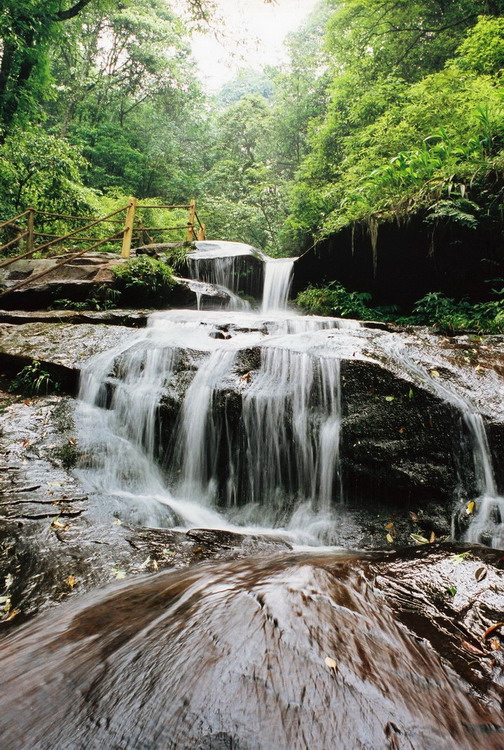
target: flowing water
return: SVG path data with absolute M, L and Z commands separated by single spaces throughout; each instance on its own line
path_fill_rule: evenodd
M 476 638 L 504 606 L 499 590 L 499 552 L 487 551 L 484 583 L 474 577 L 480 561 L 465 559 L 454 569 L 459 550 L 425 544 L 425 548 L 360 555 L 343 550 L 208 564 L 127 581 L 107 590 L 72 599 L 0 642 L 2 677 L 0 744 L 3 750 L 89 750 L 112 747 L 127 750 L 417 750 L 499 750 L 503 747 L 502 692 L 496 679 L 490 681 L 479 648 L 464 657 L 459 638 Z M 89 459 L 80 476 L 108 507 L 116 507 L 120 517 L 145 525 L 270 530 L 299 546 L 328 544 L 344 499 L 341 460 L 341 362 L 364 350 L 370 333 L 352 322 L 296 315 L 286 310 L 292 262 L 264 260 L 262 309 L 258 311 L 171 311 L 152 314 L 148 326 L 119 347 L 89 360 L 83 371 L 78 418 L 80 447 Z M 460 410 L 470 435 L 479 496 L 468 538 L 502 544 L 502 500 L 498 497 L 484 422 L 472 405 L 454 390 L 432 379 L 394 336 L 377 331 L 375 343 L 411 377 Z M 212 273 L 206 259 L 199 269 L 207 282 L 244 291 L 232 278 L 238 266 L 229 246 Z M 450 626 L 455 611 L 444 590 L 456 578 L 465 598 L 457 610 L 457 627 Z M 474 586 L 486 588 L 484 613 L 479 608 Z M 214 246 L 197 252 L 221 252 Z
M 295 258 L 282 258 L 280 259 L 268 259 L 264 268 L 264 285 L 262 301 L 262 312 L 267 313 L 273 311 L 283 310 L 286 308 L 291 284 Z
M 482 417 L 467 399 L 432 376 L 413 359 L 397 335 L 360 329 L 355 322 L 296 315 L 286 309 L 294 259 L 268 259 L 247 246 L 236 243 L 203 242 L 191 256 L 193 274 L 201 273 L 204 281 L 231 289 L 239 307 L 240 261 L 252 263 L 254 283 L 263 278 L 261 311 L 171 311 L 152 314 L 147 328 L 121 348 L 96 357 L 84 367 L 80 398 L 81 443 L 90 459 L 82 478 L 132 521 L 159 526 L 274 529 L 298 545 L 330 544 L 344 498 L 340 457 L 341 409 L 340 360 L 361 347 L 358 336 L 373 336 L 374 343 L 397 362 L 402 371 L 460 410 L 470 438 L 479 495 L 466 539 L 504 547 L 504 507 L 496 489 L 489 447 Z
M 325 540 L 333 522 L 334 508 L 342 499 L 339 452 L 341 412 L 339 358 L 351 344 L 352 328 L 338 328 L 340 320 L 324 318 L 303 318 L 287 313 L 266 318 L 256 313 L 233 313 L 232 337 L 227 341 L 211 336 L 229 329 L 229 312 L 172 311 L 153 315 L 148 328 L 140 332 L 132 343 L 93 359 L 84 369 L 80 398 L 81 443 L 91 463 L 83 472 L 83 478 L 111 503 L 127 500 L 131 520 L 159 525 L 226 527 L 279 527 L 301 543 L 317 544 Z M 177 402 L 171 433 L 160 458 L 160 403 L 170 396 Z M 229 394 L 229 383 L 244 390 L 235 404 Z M 326 350 L 326 334 L 332 331 L 338 345 Z M 253 381 L 249 384 L 250 368 L 259 365 Z
M 454 406 L 460 413 L 469 435 L 476 485 L 477 495 L 473 499 L 474 507 L 465 537 L 466 542 L 481 543 L 498 548 L 504 548 L 504 498 L 499 495 L 496 484 L 491 452 L 483 418 L 469 398 L 460 393 L 453 384 L 445 384 L 438 378 L 433 378 L 427 369 L 416 363 L 402 341 L 394 337 L 383 337 L 381 343 L 386 352 L 395 358 L 403 370 L 409 373 L 423 386 L 434 392 L 440 398 Z M 460 515 L 466 514 L 469 506 L 465 503 Z
M 438 591 L 451 567 L 445 553 L 426 549 L 395 560 L 387 553 L 364 556 L 346 552 L 215 563 L 123 581 L 111 589 L 72 599 L 0 643 L 2 671 L 0 746 L 8 750 L 265 750 L 501 750 L 504 732 L 497 685 L 486 685 L 486 701 L 478 700 L 477 670 L 456 656 L 457 671 L 446 658 L 458 651 L 453 648 L 442 597 L 432 598 L 432 591 Z

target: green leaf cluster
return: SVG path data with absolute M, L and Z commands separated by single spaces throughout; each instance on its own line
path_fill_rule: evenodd
M 475 304 L 465 300 L 456 300 L 438 292 L 431 292 L 416 302 L 408 315 L 398 316 L 396 308 L 372 307 L 371 295 L 362 292 L 348 291 L 338 282 L 331 282 L 324 286 L 309 286 L 296 297 L 296 304 L 309 314 L 388 322 L 409 325 L 435 326 L 438 331 L 449 335 L 468 331 L 493 334 L 504 333 L 504 289 L 493 291 L 495 299 Z
M 146 255 L 142 255 L 114 268 L 115 280 L 115 287 L 121 294 L 121 303 L 135 307 L 154 307 L 166 303 L 169 295 L 175 284 L 171 268 L 164 262 Z

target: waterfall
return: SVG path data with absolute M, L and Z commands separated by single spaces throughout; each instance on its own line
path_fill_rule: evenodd
M 483 420 L 480 414 L 465 412 L 464 418 L 473 436 L 476 446 L 475 457 L 476 479 L 479 492 L 479 496 L 476 500 L 475 510 L 466 534 L 466 540 L 475 543 L 485 543 L 495 547 L 504 547 L 504 498 L 498 496 L 488 440 Z
M 262 305 L 262 312 L 265 313 L 278 311 L 286 308 L 291 284 L 295 258 L 283 258 L 277 259 L 265 258 L 264 283 Z
M 223 342 L 215 336 L 230 319 L 228 313 L 201 313 L 194 311 L 171 311 L 152 315 L 147 328 L 135 334 L 126 345 L 92 359 L 84 368 L 80 396 L 79 422 L 83 449 L 90 458 L 80 476 L 100 495 L 116 505 L 122 517 L 121 503 L 126 503 L 128 520 L 156 525 L 202 526 L 226 528 L 282 528 L 312 544 L 329 539 L 337 505 L 342 499 L 339 447 L 341 412 L 339 354 L 335 347 L 323 353 L 323 342 L 316 336 L 339 326 L 339 320 L 291 315 L 267 321 L 250 313 L 233 313 L 234 335 Z M 178 402 L 170 427 L 168 443 L 162 428 L 167 403 Z M 249 356 L 257 358 L 253 375 L 243 366 Z
M 263 288 L 263 263 L 265 256 L 258 250 L 249 245 L 237 242 L 217 241 L 200 241 L 195 243 L 195 249 L 188 254 L 188 267 L 191 278 L 197 280 L 211 284 L 231 294 L 232 298 L 230 305 L 231 309 L 244 309 L 243 301 L 239 297 L 239 293 L 256 298 L 260 296 Z
M 233 312 L 169 311 L 151 314 L 147 328 L 136 333 L 121 347 L 94 358 L 83 367 L 79 415 L 82 446 L 89 464 L 80 472 L 97 494 L 116 504 L 119 514 L 134 522 L 161 525 L 283 529 L 312 544 L 330 541 L 344 499 L 340 453 L 341 431 L 341 405 L 340 360 L 356 353 L 357 322 L 304 316 L 285 311 L 294 260 L 260 258 L 252 248 L 234 243 L 200 243 L 192 261 L 195 270 L 201 261 L 213 282 L 239 287 L 235 278 L 237 257 L 259 265 L 264 272 L 262 312 L 237 310 Z M 459 513 L 470 522 L 466 538 L 470 541 L 504 546 L 504 500 L 498 496 L 483 418 L 466 397 L 418 364 L 394 334 L 383 334 L 374 339 L 400 370 L 461 412 L 470 440 L 477 488 L 474 506 L 465 504 Z
M 465 536 L 466 541 L 474 543 L 484 543 L 494 547 L 504 546 L 504 498 L 500 497 L 497 491 L 490 448 L 483 418 L 468 398 L 456 391 L 454 385 L 449 387 L 430 375 L 428 370 L 415 362 L 403 346 L 398 346 L 396 341 L 390 338 L 382 340 L 388 353 L 395 357 L 400 366 L 408 371 L 426 387 L 444 400 L 454 405 L 459 411 L 469 433 L 476 484 L 477 495 L 474 499 L 474 512 L 470 514 L 471 518 Z M 460 515 L 467 514 L 467 506 L 465 506 Z

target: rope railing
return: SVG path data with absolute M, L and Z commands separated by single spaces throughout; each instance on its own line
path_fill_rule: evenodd
M 133 238 L 136 233 L 141 245 L 144 232 L 152 242 L 149 233 L 160 232 L 185 231 L 185 241 L 205 240 L 206 236 L 206 228 L 196 211 L 196 203 L 193 199 L 189 204 L 166 205 L 162 204 L 156 205 L 139 204 L 136 198 L 131 198 L 127 205 L 99 218 L 46 211 L 30 207 L 16 216 L 0 223 L 0 230 L 16 231 L 16 235 L 8 239 L 0 248 L 0 254 L 17 243 L 21 249 L 24 244 L 26 250 L 17 255 L 8 257 L 0 261 L 0 269 L 8 266 L 15 262 L 49 250 L 69 242 L 75 247 L 76 242 L 86 243 L 86 247 L 54 264 L 50 268 L 30 276 L 0 293 L 0 296 L 30 283 L 62 265 L 91 251 L 96 248 L 108 243 L 121 242 L 121 257 L 126 259 L 130 257 Z M 137 212 L 139 210 L 188 210 L 188 223 L 174 226 L 144 226 Z M 35 221 L 37 216 L 43 217 L 42 224 L 48 224 L 43 219 L 86 222 L 63 235 L 35 230 Z M 89 237 L 84 234 L 90 229 L 103 224 L 121 224 L 122 228 L 106 238 Z M 125 219 L 114 218 L 125 212 Z M 27 221 L 25 230 L 20 224 L 23 220 Z M 42 240 L 42 244 L 37 244 L 37 239 Z M 89 247 L 88 242 L 94 243 Z
M 43 277 L 69 262 L 80 257 L 91 250 L 96 248 L 119 237 L 122 233 L 120 230 L 112 235 L 95 243 L 95 245 L 83 249 L 66 257 L 47 268 L 20 281 L 16 284 L 1 291 L 0 292 L 0 298 L 5 295 L 21 288 L 26 285 Z

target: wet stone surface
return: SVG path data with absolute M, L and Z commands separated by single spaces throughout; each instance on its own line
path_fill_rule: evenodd
M 183 567 L 214 558 L 236 559 L 253 553 L 272 554 L 280 549 L 291 549 L 287 543 L 265 537 L 207 530 L 175 531 L 165 528 L 147 528 L 121 522 L 115 505 L 108 507 L 91 498 L 71 472 L 73 466 L 85 459 L 75 435 L 73 400 L 59 397 L 26 399 L 6 407 L 1 416 L 0 459 L 0 593 L 0 630 L 10 630 L 39 611 L 108 582 L 144 572 Z
M 2 681 L 0 742 L 5 750 L 63 750 L 90 747 L 163 750 L 195 749 L 300 750 L 315 748 L 419 750 L 501 750 L 504 731 L 502 717 L 503 633 L 496 625 L 504 607 L 502 560 L 498 552 L 435 545 L 392 554 L 359 555 L 350 553 L 303 554 L 207 564 L 117 583 L 105 590 L 66 603 L 1 641 Z M 18 710 L 29 701 L 31 711 Z M 477 570 L 486 572 L 478 581 Z

